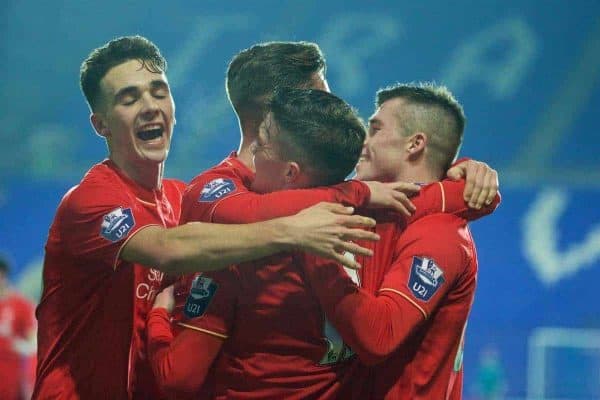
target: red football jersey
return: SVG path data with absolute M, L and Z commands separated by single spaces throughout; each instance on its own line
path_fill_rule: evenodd
M 339 364 L 322 366 L 317 363 L 329 351 L 323 336 L 323 317 L 316 300 L 304 285 L 300 274 L 301 256 L 284 255 L 269 258 L 271 265 L 256 272 L 256 267 L 270 262 L 265 260 L 205 275 L 200 280 L 217 279 L 220 287 L 216 302 L 224 309 L 215 309 L 214 316 L 228 323 L 218 327 L 208 324 L 212 329 L 201 329 L 223 338 L 227 337 L 228 327 L 236 326 L 235 332 L 243 332 L 247 327 L 264 328 L 246 338 L 253 344 L 243 349 L 243 354 L 260 353 L 259 357 L 240 362 L 236 357 L 244 343 L 237 343 L 239 338 L 234 337 L 227 341 L 220 358 L 215 361 L 216 383 L 209 377 L 207 385 L 216 385 L 216 393 L 234 398 L 293 398 L 297 396 L 312 398 L 334 398 L 340 384 L 337 380 Z M 255 174 L 232 153 L 227 159 L 192 180 L 184 195 L 181 223 L 199 221 L 225 223 L 249 223 L 292 214 L 321 201 L 339 202 L 357 207 L 367 203 L 370 193 L 368 187 L 359 181 L 349 181 L 330 187 L 302 189 L 261 194 L 253 193 L 248 189 Z M 308 321 L 295 335 L 289 336 L 289 321 L 283 317 L 306 315 Z M 264 290 L 274 290 L 277 295 L 266 295 L 263 303 L 253 300 Z M 179 320 L 185 298 L 178 297 L 175 319 Z M 251 378 L 246 368 L 258 368 L 263 371 Z M 280 303 L 290 293 L 297 301 Z M 290 276 L 291 281 L 279 279 L 283 270 Z M 287 325 L 286 331 L 272 338 L 270 332 L 278 332 Z M 271 324 L 257 323 L 253 318 L 263 319 Z M 199 322 L 199 326 L 212 319 L 207 316 Z M 179 326 L 193 327 L 194 323 L 185 322 Z M 240 373 L 249 376 L 240 380 Z M 270 309 L 267 314 L 261 308 Z M 235 354 L 230 360 L 228 354 Z
M 14 400 L 23 399 L 27 389 L 31 390 L 33 382 L 29 367 L 35 360 L 35 346 L 28 342 L 35 331 L 34 305 L 31 301 L 11 290 L 0 298 L 0 378 L 0 399 Z
M 303 275 L 303 266 L 306 261 L 303 254 L 282 254 L 251 263 L 247 263 L 223 271 L 207 273 L 197 276 L 192 285 L 184 310 L 185 318 L 179 325 L 196 331 L 204 337 L 210 335 L 222 338 L 224 343 L 219 356 L 215 361 L 213 381 L 215 398 L 242 399 L 336 399 L 345 378 L 352 375 L 344 370 L 354 366 L 349 362 L 353 354 L 348 348 L 340 347 L 339 336 L 325 320 L 317 299 L 306 284 Z M 195 348 L 188 347 L 190 357 L 195 358 L 205 348 L 199 343 Z
M 386 251 L 376 251 L 373 258 L 365 258 L 359 275 L 362 285 L 361 289 L 353 283 L 351 277 L 338 266 L 328 261 L 314 262 L 312 268 L 307 268 L 307 277 L 332 322 L 348 345 L 360 358 L 359 366 L 351 372 L 355 376 L 345 381 L 349 384 L 342 389 L 342 397 L 360 399 L 461 399 L 463 336 L 476 285 L 477 260 L 474 246 L 464 219 L 450 214 L 432 214 L 416 221 L 405 228 L 392 221 L 378 223 L 376 230 L 382 239 L 376 244 Z
M 449 215 L 437 214 L 422 219 L 410 225 L 397 241 L 395 261 L 386 273 L 385 278 L 378 291 L 379 295 L 399 296 L 395 301 L 405 301 L 404 307 L 412 307 L 422 314 L 422 322 L 415 324 L 412 331 L 398 349 L 389 358 L 373 367 L 372 398 L 388 399 L 460 399 L 462 391 L 462 352 L 467 319 L 473 302 L 476 285 L 477 258 L 473 240 L 464 220 Z M 364 274 L 369 274 L 368 268 L 373 266 L 366 266 Z
M 119 254 L 124 245 L 138 230 L 151 225 L 170 227 L 176 226 L 180 217 L 183 183 L 164 179 L 161 190 L 149 190 L 140 186 L 123 174 L 111 161 L 107 160 L 91 168 L 79 184 L 64 196 L 59 206 L 46 243 L 43 276 L 44 287 L 41 300 L 36 312 L 39 324 L 38 337 L 38 366 L 34 398 L 97 399 L 154 398 L 156 394 L 153 376 L 145 354 L 145 321 L 164 276 L 160 271 L 120 260 Z
M 374 257 L 360 257 L 363 267 L 358 274 L 361 288 L 354 284 L 353 279 L 337 265 L 327 260 L 314 260 L 312 268 L 307 268 L 307 277 L 331 320 L 348 344 L 360 356 L 360 367 L 352 371 L 354 376 L 342 390 L 341 397 L 360 399 L 371 398 L 384 399 L 451 399 L 460 398 L 462 379 L 462 336 L 473 297 L 477 265 L 475 251 L 465 220 L 476 219 L 493 211 L 499 203 L 499 195 L 490 206 L 480 210 L 470 210 L 458 200 L 462 191 L 457 182 L 444 181 L 425 186 L 413 201 L 417 206 L 417 212 L 409 225 L 386 213 L 376 213 L 377 225 L 375 231 L 382 237 L 378 242 L 361 244 L 374 250 Z M 435 198 L 441 200 L 443 214 L 436 214 Z M 418 210 L 429 209 L 427 215 L 423 216 Z M 370 369 L 364 364 L 377 365 Z M 424 199 L 429 206 L 422 207 Z

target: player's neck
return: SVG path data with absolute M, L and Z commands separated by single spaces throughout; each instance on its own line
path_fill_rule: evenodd
M 164 162 L 158 163 L 144 163 L 144 165 L 130 164 L 111 158 L 114 163 L 118 166 L 122 173 L 139 185 L 149 190 L 161 189 L 164 170 Z
M 240 132 L 240 144 L 237 152 L 239 160 L 250 169 L 254 171 L 253 155 L 251 150 L 251 146 L 258 136 L 260 124 L 263 121 L 256 121 L 248 118 L 244 119 L 239 118 Z
M 241 142 L 237 152 L 238 158 L 243 164 L 253 171 L 254 171 L 253 155 L 251 149 L 251 145 L 253 141 L 248 138 L 243 138 Z
M 438 175 L 432 171 L 425 165 L 414 165 L 409 167 L 402 170 L 396 177 L 395 181 L 399 181 L 419 183 L 431 183 L 440 180 Z

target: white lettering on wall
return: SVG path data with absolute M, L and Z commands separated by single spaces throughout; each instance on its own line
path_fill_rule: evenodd
M 467 85 L 474 82 L 484 83 L 490 90 L 490 95 L 499 100 L 512 96 L 519 87 L 535 57 L 537 49 L 537 41 L 535 33 L 528 23 L 521 18 L 510 18 L 489 27 L 474 35 L 458 46 L 451 56 L 446 68 L 442 73 L 443 83 L 449 87 L 453 92 L 461 91 Z
M 590 227 L 581 241 L 567 244 L 564 250 L 559 249 L 560 230 L 559 221 L 568 204 L 568 196 L 565 190 L 549 189 L 539 194 L 526 214 L 523 222 L 524 250 L 525 256 L 541 281 L 547 285 L 552 285 L 559 281 L 575 274 L 581 270 L 590 267 L 600 259 L 600 224 L 596 224 Z

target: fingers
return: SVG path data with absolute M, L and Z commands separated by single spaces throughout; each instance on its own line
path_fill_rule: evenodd
M 355 255 L 372 256 L 374 252 L 370 249 L 362 247 L 356 243 L 347 241 L 342 241 L 336 248 L 338 253 L 342 255 L 347 252 L 351 253 Z M 353 258 L 352 256 L 348 258 Z
M 406 194 L 399 192 L 394 192 L 393 196 L 393 200 L 392 206 L 395 210 L 408 217 L 412 215 L 416 211 L 416 207 L 408 197 Z
M 491 172 L 487 177 L 486 183 L 490 188 L 490 189 L 487 196 L 485 200 L 485 205 L 490 205 L 494 200 L 498 192 L 499 183 L 498 182 L 498 176 L 497 172 L 493 169 L 491 169 L 492 174 Z
M 421 186 L 414 183 L 399 181 L 400 182 L 395 182 L 387 184 L 388 186 L 397 191 L 405 193 L 407 195 L 413 195 L 417 193 L 421 190 Z
M 467 161 L 458 165 L 464 165 L 464 170 L 466 185 L 465 183 L 465 188 L 463 193 L 463 197 L 465 202 L 469 203 L 473 195 L 474 190 L 476 185 L 476 181 L 477 165 L 471 160 Z
M 454 166 L 447 171 L 447 175 L 449 179 L 455 180 L 459 180 L 463 178 L 465 176 L 466 172 L 466 165 L 465 167 L 466 162 L 463 162 L 459 164 L 455 166 Z
M 370 228 L 376 226 L 376 221 L 371 218 L 358 215 L 352 215 L 350 216 L 346 216 L 340 217 L 337 221 L 339 224 L 349 228 Z
M 464 193 L 464 197 L 470 208 L 481 209 L 484 204 L 488 205 L 492 203 L 497 193 L 498 185 L 498 177 L 497 172 L 485 163 L 481 162 L 470 161 L 467 171 L 466 184 Z
M 380 239 L 379 235 L 371 231 L 367 231 L 362 229 L 348 229 L 342 234 L 340 238 L 344 241 L 355 240 L 377 241 Z
M 322 209 L 330 211 L 336 214 L 349 215 L 350 215 L 354 212 L 354 208 L 352 207 L 343 206 L 342 204 L 336 203 L 326 202 L 322 202 L 311 208 L 322 208 Z
M 163 293 L 170 296 L 174 294 L 174 290 L 175 284 L 171 284 L 162 290 Z
M 334 252 L 333 253 L 329 255 L 329 257 L 338 263 L 351 269 L 357 270 L 361 268 L 361 265 L 353 258 L 355 257 L 346 257 L 342 251 L 342 253 Z
M 478 163 L 474 172 L 474 178 L 471 182 L 473 186 L 471 194 L 468 200 L 469 207 L 477 209 L 481 208 L 483 201 L 479 204 L 478 200 L 482 194 L 484 199 L 487 194 L 486 190 L 483 194 L 482 192 L 487 189 L 484 188 L 485 180 L 485 175 L 486 171 L 482 163 Z M 466 181 L 469 183 L 469 180 Z

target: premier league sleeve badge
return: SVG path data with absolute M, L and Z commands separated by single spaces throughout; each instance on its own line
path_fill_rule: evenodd
M 444 271 L 437 265 L 433 259 L 425 257 L 414 256 L 413 258 L 408 285 L 411 292 L 419 300 L 427 302 L 437 291 L 441 287 L 445 281 L 444 275 Z
M 101 227 L 100 235 L 104 238 L 112 242 L 120 241 L 128 235 L 130 231 L 135 225 L 134 217 L 130 208 L 123 209 L 121 206 L 103 216 Z
M 203 315 L 215 294 L 217 290 L 218 286 L 213 280 L 207 277 L 199 275 L 194 278 L 185 306 L 184 311 L 185 316 L 189 318 L 195 318 Z

